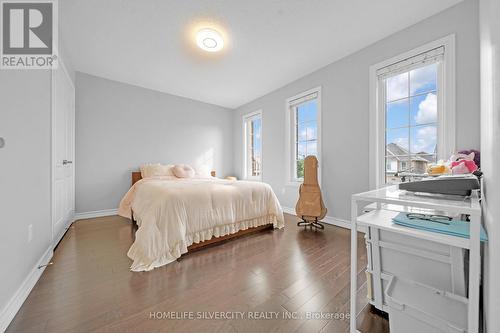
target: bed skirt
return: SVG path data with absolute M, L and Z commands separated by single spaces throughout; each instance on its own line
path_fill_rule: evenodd
M 133 260 L 131 267 L 131 271 L 149 271 L 161 266 L 171 263 L 181 257 L 181 255 L 187 253 L 190 245 L 206 241 L 212 239 L 212 237 L 220 237 L 236 233 L 243 230 L 269 224 L 273 224 L 276 229 L 279 225 L 276 215 L 268 215 L 263 217 L 216 226 L 211 228 L 186 235 L 185 240 L 178 241 L 172 248 L 167 250 L 160 258 L 153 259 L 145 253 L 142 253 L 138 247 L 133 244 L 127 254 L 129 258 Z

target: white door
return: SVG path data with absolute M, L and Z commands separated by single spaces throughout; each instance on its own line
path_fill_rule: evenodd
M 75 145 L 75 90 L 72 82 L 61 61 L 58 68 L 52 71 L 52 144 L 53 149 L 52 158 L 52 177 L 53 181 L 52 188 L 52 237 L 54 246 L 58 243 L 71 223 L 74 219 L 75 203 L 74 151 Z

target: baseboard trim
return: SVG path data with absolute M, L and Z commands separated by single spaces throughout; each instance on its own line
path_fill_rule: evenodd
M 325 218 L 323 220 L 325 223 L 341 227 L 343 228 L 350 229 L 350 221 L 345 220 L 343 219 L 327 216 L 325 216 Z
M 26 299 L 44 271 L 46 267 L 44 265 L 48 264 L 53 256 L 52 244 L 45 252 L 30 272 L 16 292 L 9 301 L 0 314 L 0 332 L 4 332 L 7 328 L 19 310 Z
M 295 215 L 295 210 L 293 208 L 282 206 L 282 208 L 283 212 L 288 214 Z
M 324 223 L 340 227 L 351 230 L 351 222 L 347 220 L 329 216 L 325 216 L 325 218 L 321 221 Z M 296 215 L 295 210 L 294 208 L 286 207 L 282 206 L 283 212 L 286 213 L 293 215 Z M 365 228 L 359 225 L 358 230 L 359 231 L 365 232 Z
M 76 213 L 75 216 L 75 220 L 87 219 L 92 218 L 110 216 L 117 215 L 118 213 L 118 209 L 108 209 L 104 210 L 94 211 L 80 213 Z
M 118 209 L 106 209 L 108 210 L 90 211 L 91 212 L 76 213 L 74 220 L 78 220 L 94 218 L 101 217 L 117 215 L 118 213 Z M 326 216 L 322 222 L 333 225 L 348 229 L 350 229 L 350 221 L 330 216 Z M 295 209 L 288 207 L 282 206 L 283 212 L 293 215 L 295 215 Z

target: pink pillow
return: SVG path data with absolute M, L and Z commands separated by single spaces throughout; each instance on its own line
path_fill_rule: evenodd
M 172 170 L 175 176 L 179 178 L 193 178 L 195 174 L 195 170 L 190 166 L 185 164 L 177 164 L 179 165 L 175 165 Z

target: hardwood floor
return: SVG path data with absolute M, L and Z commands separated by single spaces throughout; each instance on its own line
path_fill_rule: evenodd
M 295 217 L 286 214 L 286 227 L 282 230 L 266 231 L 234 240 L 183 256 L 181 260 L 149 272 L 136 273 L 129 270 L 131 262 L 125 254 L 133 241 L 134 231 L 129 220 L 116 216 L 82 220 L 74 223 L 54 253 L 53 265 L 48 267 L 9 327 L 6 332 L 253 332 L 348 332 L 349 322 L 344 316 L 349 313 L 349 266 L 350 230 L 327 225 L 324 231 L 311 231 L 295 225 Z M 388 322 L 365 308 L 358 317 L 359 327 L 363 332 L 388 332 Z M 366 303 L 366 286 L 363 267 L 366 263 L 366 250 L 360 238 L 359 245 L 359 291 L 357 301 L 361 309 Z M 176 316 L 197 317 L 202 313 L 234 316 L 232 320 L 210 319 L 185 320 L 165 318 L 173 312 Z M 326 316 L 336 314 L 342 318 L 305 318 L 308 313 Z M 248 319 L 251 313 L 255 317 L 266 314 L 274 318 L 256 320 Z M 295 314 L 296 319 L 284 319 L 285 314 Z M 237 312 L 243 312 L 244 318 L 239 318 Z

